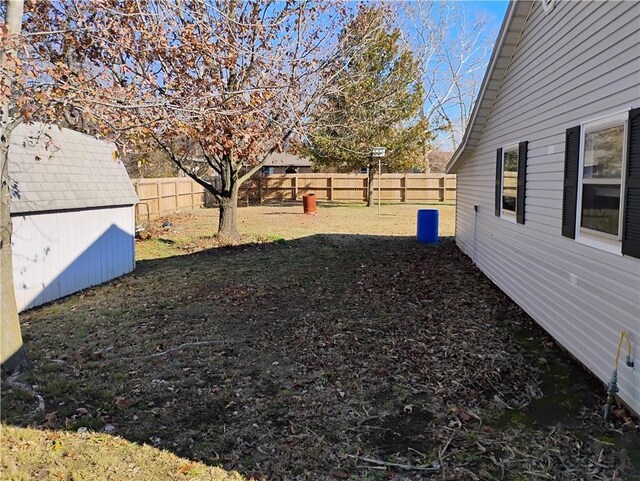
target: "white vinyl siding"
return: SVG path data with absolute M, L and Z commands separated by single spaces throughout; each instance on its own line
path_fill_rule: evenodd
M 17 303 L 20 311 L 37 306 L 99 284 L 132 271 L 135 267 L 134 246 L 135 228 L 133 206 L 19 215 L 12 216 L 13 226 L 12 246 L 14 283 Z
M 610 377 L 620 329 L 626 329 L 634 346 L 636 363 L 640 363 L 640 260 L 615 254 L 561 236 L 565 130 L 589 120 L 616 114 L 640 106 L 640 50 L 638 46 L 640 6 L 637 2 L 562 2 L 546 15 L 540 2 L 535 2 L 512 61 L 474 151 L 457 172 L 456 236 L 459 247 L 473 258 L 478 267 L 554 337 L 560 343 L 605 383 Z M 526 225 L 503 221 L 494 215 L 496 149 L 517 138 L 529 140 L 526 191 Z M 636 411 L 640 413 L 640 369 L 632 370 L 621 364 L 619 375 L 620 397 Z

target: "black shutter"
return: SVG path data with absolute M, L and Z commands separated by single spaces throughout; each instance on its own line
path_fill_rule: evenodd
M 624 198 L 623 223 L 622 254 L 637 258 L 640 258 L 640 107 L 629 111 L 628 128 L 628 139 L 627 152 L 628 160 L 626 168 L 626 178 Z
M 501 209 L 502 195 L 502 184 L 501 186 L 502 178 L 502 156 L 503 148 L 498 148 L 496 155 L 496 162 L 495 185 L 495 215 L 500 216 Z
M 518 158 L 517 183 L 516 219 L 519 224 L 525 224 L 525 205 L 526 173 L 527 164 L 528 142 L 524 141 L 519 143 Z
M 577 126 L 566 130 L 565 155 L 564 181 L 563 198 L 562 227 L 562 235 L 571 238 L 575 238 L 578 175 L 581 127 Z

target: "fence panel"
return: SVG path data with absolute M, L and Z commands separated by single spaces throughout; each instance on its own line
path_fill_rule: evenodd
M 333 193 L 334 195 L 332 200 L 349 202 L 353 201 L 362 202 L 366 201 L 367 195 L 367 185 L 368 181 L 366 175 L 354 174 L 333 174 L 332 179 Z
M 363 202 L 367 201 L 367 193 L 368 177 L 363 174 L 280 174 L 267 176 L 257 179 L 259 194 L 251 197 L 266 203 L 276 201 L 291 201 L 300 200 L 303 193 L 314 192 L 318 201 Z M 380 181 L 380 198 L 386 202 L 448 202 L 455 201 L 456 185 L 455 175 L 437 174 L 382 174 Z M 373 182 L 374 198 L 378 198 L 378 179 L 376 175 Z
M 366 202 L 368 192 L 368 177 L 364 174 L 283 174 L 255 177 L 244 184 L 239 190 L 239 205 L 262 203 L 299 201 L 305 193 L 314 193 L 318 201 L 357 202 Z M 136 208 L 137 218 L 142 220 L 199 208 L 213 205 L 211 197 L 200 185 L 188 178 L 133 179 L 133 185 L 141 201 Z M 380 181 L 380 199 L 385 202 L 449 202 L 456 200 L 456 182 L 455 175 L 436 174 L 382 174 Z M 373 183 L 374 199 L 378 199 L 378 179 L 376 175 Z
M 136 207 L 136 215 L 138 219 L 155 218 L 160 216 L 203 207 L 205 203 L 205 191 L 200 185 L 188 178 L 177 177 L 179 178 L 165 178 L 133 179 L 133 185 L 141 202 Z

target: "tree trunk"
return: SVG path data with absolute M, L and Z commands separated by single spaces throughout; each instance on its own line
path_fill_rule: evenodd
M 28 363 L 22 340 L 13 281 L 11 238 L 12 238 L 12 224 L 10 213 L 11 194 L 8 173 L 8 155 L 11 132 L 18 122 L 10 117 L 9 104 L 0 105 L 0 182 L 1 186 L 0 199 L 0 343 L 0 361 L 3 373 L 11 373 L 27 367 Z M 5 6 L 5 25 L 10 33 L 20 33 L 24 6 L 22 0 L 9 0 Z M 12 80 L 6 76 L 1 82 L 12 88 Z M 0 53 L 0 66 L 6 66 L 6 57 Z
M 1 194 L 0 213 L 0 228 L 1 232 L 0 247 L 0 310 L 1 316 L 0 329 L 1 333 L 0 358 L 3 373 L 11 373 L 27 367 L 28 363 L 23 345 L 15 296 L 13 279 L 11 242 L 12 232 L 12 223 L 10 215 L 10 186 L 8 176 L 8 164 L 9 130 L 0 127 Z
M 235 185 L 228 193 L 228 196 L 221 197 L 220 201 L 219 214 L 218 236 L 226 240 L 233 242 L 239 238 L 239 233 L 237 229 L 237 216 L 238 194 L 239 186 Z
M 368 166 L 368 186 L 367 203 L 367 207 L 374 207 L 374 188 L 373 184 L 375 173 L 374 167 L 371 162 Z

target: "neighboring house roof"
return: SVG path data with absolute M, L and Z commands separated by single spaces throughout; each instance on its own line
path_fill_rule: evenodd
M 447 167 L 447 173 L 456 173 L 466 160 L 473 152 L 482 134 L 486 122 L 493 109 L 494 104 L 500 92 L 501 87 L 522 34 L 523 29 L 530 14 L 535 0 L 520 0 L 510 3 L 503 22 L 486 72 L 467 127 L 461 144 L 454 154 Z
M 264 165 L 264 167 L 287 167 L 291 166 L 298 167 L 312 167 L 310 159 L 306 158 L 300 157 L 296 155 L 288 153 L 274 153 L 269 156 Z
M 36 123 L 27 125 L 22 123 L 12 131 L 9 155 L 9 173 L 11 193 L 11 214 L 91 208 L 109 206 L 132 205 L 139 202 L 123 163 L 117 159 L 115 145 L 82 133 L 55 126 Z

